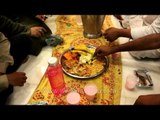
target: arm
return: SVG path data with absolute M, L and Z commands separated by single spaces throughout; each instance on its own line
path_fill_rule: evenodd
M 158 16 L 153 22 L 151 25 L 139 27 L 128 29 L 123 29 L 113 28 L 113 27 L 106 30 L 104 34 L 105 38 L 109 41 L 112 42 L 118 38 L 119 37 L 126 37 L 136 39 L 143 37 L 147 35 L 148 35 L 156 33 L 160 33 L 160 16 Z
M 95 54 L 97 54 L 99 56 L 106 56 L 112 54 L 116 52 L 131 51 L 147 50 L 156 49 L 160 48 L 160 34 L 152 34 L 147 36 L 131 41 L 132 42 L 128 42 L 117 46 L 101 46 L 97 48 Z
M 125 37 L 132 38 L 130 29 L 120 29 L 112 27 L 108 29 L 107 29 L 103 35 L 104 35 L 104 36 L 107 40 L 108 41 L 112 42 L 116 40 L 117 38 L 121 37 Z
M 0 91 L 8 87 L 9 84 L 15 86 L 23 86 L 26 81 L 27 78 L 24 72 L 13 72 L 15 73 L 8 74 L 4 74 L 0 73 Z
M 0 31 L 4 33 L 6 37 L 10 37 L 14 36 L 18 34 L 26 34 L 30 35 L 34 37 L 40 37 L 44 35 L 44 31 L 45 32 L 47 31 L 42 27 L 37 26 L 33 27 L 31 27 L 31 28 L 21 24 L 13 22 L 12 20 L 5 18 L 7 17 L 1 16 L 0 17 Z
M 156 49 L 160 48 L 160 34 L 150 34 L 152 35 L 148 35 L 146 36 L 132 41 L 118 46 L 115 46 L 117 50 L 115 51 L 134 51 L 145 50 L 149 50 Z
M 6 35 L 4 36 L 11 37 L 18 34 L 23 33 L 30 34 L 30 32 L 29 28 L 21 24 L 16 23 L 9 19 L 3 16 L 0 16 L 0 31 L 4 33 Z

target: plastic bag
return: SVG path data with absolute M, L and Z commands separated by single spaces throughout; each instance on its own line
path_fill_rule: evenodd
M 136 77 L 137 76 L 139 79 L 139 81 L 137 85 L 139 87 L 152 87 L 153 85 L 152 79 L 151 78 L 149 74 L 146 73 L 149 71 L 145 70 L 135 70 Z
M 53 46 L 54 47 L 60 44 L 64 41 L 63 38 L 57 35 L 52 35 L 45 40 L 48 46 Z

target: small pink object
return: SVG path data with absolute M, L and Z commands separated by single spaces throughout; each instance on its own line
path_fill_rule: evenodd
M 84 87 L 84 91 L 86 95 L 86 98 L 91 101 L 94 100 L 95 97 L 98 91 L 97 86 L 94 84 L 88 84 Z
M 80 97 L 79 93 L 78 93 L 74 91 L 72 92 L 71 92 L 67 94 L 67 99 L 66 97 L 68 104 L 73 105 L 78 105 L 80 101 Z
M 134 90 L 135 87 L 138 82 L 138 77 L 134 75 L 128 75 L 126 79 L 126 81 L 125 88 L 129 90 Z

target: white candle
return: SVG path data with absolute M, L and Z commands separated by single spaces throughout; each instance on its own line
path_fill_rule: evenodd
M 97 86 L 94 84 L 88 84 L 84 87 L 84 91 L 86 95 L 86 98 L 91 101 L 94 100 L 95 97 L 98 91 Z
M 78 105 L 80 101 L 80 97 L 79 93 L 78 93 L 74 91 L 72 92 L 71 92 L 67 94 L 67 99 L 66 97 L 68 104 L 73 105 Z

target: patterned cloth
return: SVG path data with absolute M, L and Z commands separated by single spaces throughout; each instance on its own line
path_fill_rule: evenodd
M 55 96 L 51 91 L 51 89 L 46 73 L 43 77 L 40 83 L 33 94 L 28 104 L 32 104 L 41 101 L 47 101 L 49 105 L 67 105 L 66 98 L 67 93 L 71 91 L 75 91 L 76 90 L 80 95 L 81 99 L 79 104 L 82 105 L 119 105 L 120 103 L 121 94 L 122 82 L 122 68 L 121 57 L 120 53 L 116 53 L 109 56 L 108 55 L 109 63 L 109 67 L 108 67 L 106 72 L 105 72 L 101 75 L 95 78 L 91 79 L 82 80 L 73 78 L 68 76 L 64 74 L 64 78 L 66 87 L 65 93 L 63 95 Z M 109 43 L 103 37 L 96 39 L 90 39 L 84 38 L 83 33 L 83 26 L 77 24 L 76 20 L 76 16 L 58 16 L 56 20 L 57 30 L 56 29 L 56 34 L 61 36 L 64 40 L 63 44 L 57 46 L 53 48 L 53 53 L 52 55 L 57 57 L 60 58 L 61 54 L 67 49 L 72 46 L 74 46 L 82 43 L 88 45 L 88 44 L 96 46 L 105 45 L 109 45 Z M 98 88 L 98 92 L 94 100 L 92 101 L 87 100 L 87 99 L 84 92 L 84 86 L 89 83 L 93 83 L 96 84 Z M 112 26 L 111 17 L 106 15 L 102 29 L 102 32 L 106 29 Z M 115 44 L 119 44 L 116 42 L 112 43 Z

